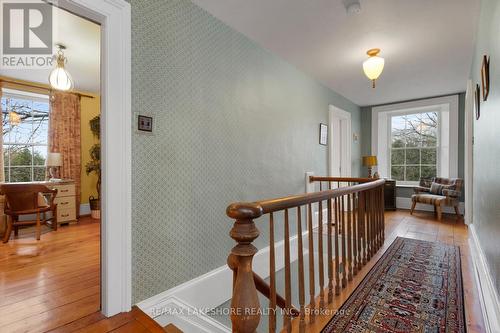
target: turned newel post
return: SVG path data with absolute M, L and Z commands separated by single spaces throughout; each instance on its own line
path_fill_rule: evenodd
M 253 220 L 261 216 L 263 212 L 260 206 L 253 204 L 232 204 L 227 209 L 227 215 L 236 220 L 230 232 L 230 236 L 237 242 L 236 246 L 232 248 L 228 261 L 229 267 L 235 272 L 233 282 L 233 295 L 231 303 L 231 312 L 232 330 L 236 333 L 255 333 L 260 320 L 260 306 L 256 287 L 254 282 L 252 264 L 253 257 L 257 252 L 257 248 L 251 244 L 259 235 L 259 230 L 257 229 Z

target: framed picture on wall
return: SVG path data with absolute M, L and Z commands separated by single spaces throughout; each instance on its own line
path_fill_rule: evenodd
M 481 94 L 479 84 L 476 84 L 475 95 L 475 103 L 476 119 L 477 121 L 480 117 L 480 110 Z
M 326 124 L 322 123 L 320 123 L 319 134 L 319 143 L 326 146 L 328 143 L 328 127 Z
M 482 89 L 483 101 L 486 101 L 488 97 L 489 93 L 490 79 L 489 75 L 489 71 L 490 59 L 485 55 L 484 54 L 481 70 L 481 79 Z

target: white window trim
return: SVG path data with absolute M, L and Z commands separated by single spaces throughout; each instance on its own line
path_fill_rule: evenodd
M 429 111 L 437 111 L 436 108 L 444 115 L 443 111 L 448 111 L 449 116 L 447 122 L 444 116 L 440 125 L 440 140 L 439 145 L 441 149 L 438 153 L 438 176 L 453 178 L 458 177 L 458 95 L 447 96 L 409 102 L 399 103 L 375 107 L 372 108 L 372 154 L 377 155 L 379 164 L 377 168 L 382 177 L 389 177 L 390 153 L 389 140 L 390 126 L 389 124 L 390 116 L 397 115 Z M 444 130 L 447 130 L 447 136 L 441 135 Z
M 28 143 L 18 143 L 10 140 L 8 141 L 2 141 L 3 146 L 28 146 L 31 148 L 31 152 L 32 156 L 30 165 L 19 165 L 11 166 L 11 156 L 9 152 L 9 161 L 7 166 L 4 162 L 4 170 L 1 170 L 3 173 L 7 167 L 9 177 L 6 177 L 5 182 L 11 182 L 11 172 L 12 168 L 31 168 L 31 176 L 30 182 L 34 181 L 34 168 L 46 168 L 46 165 L 39 165 L 33 164 L 34 154 L 34 147 L 48 147 L 48 143 L 36 143 L 32 142 Z M 9 98 L 7 97 L 29 100 L 33 102 L 38 101 L 38 102 L 49 103 L 49 96 L 47 95 L 40 94 L 11 89 L 5 88 L 1 88 L 2 93 L 1 96 L 3 98 Z

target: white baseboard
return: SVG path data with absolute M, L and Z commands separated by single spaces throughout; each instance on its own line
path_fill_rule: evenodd
M 80 204 L 80 215 L 90 215 L 91 211 L 90 208 L 90 204 L 88 203 L 84 203 L 86 204 Z
M 208 316 L 206 313 L 210 309 L 201 309 L 192 307 L 175 297 L 171 297 L 156 305 L 157 312 L 153 318 L 163 327 L 167 326 L 169 324 L 173 324 L 184 332 L 201 333 L 231 333 L 231 329 Z
M 226 264 L 207 273 L 138 303 L 137 306 L 154 319 L 159 321 L 162 314 L 169 305 L 177 306 L 179 302 L 188 307 L 196 309 L 214 309 L 229 300 L 232 296 L 232 287 L 233 273 Z M 269 277 L 269 256 L 270 248 L 266 247 L 258 251 L 253 260 L 253 270 L 264 279 Z M 280 270 L 285 267 L 284 256 L 284 240 L 275 243 L 275 254 L 276 270 Z M 290 259 L 292 262 L 297 260 L 298 246 L 298 238 L 297 235 L 290 237 Z M 307 253 L 306 248 L 308 248 L 308 230 L 302 233 L 304 252 L 305 256 Z M 313 227 L 318 226 L 318 214 L 316 211 L 313 218 Z M 323 209 L 323 224 L 327 223 L 327 210 Z M 306 230 L 305 218 L 302 227 Z M 183 327 L 177 326 L 182 330 L 192 332 L 183 328 Z M 190 321 L 187 317 L 183 321 Z M 176 301 L 172 304 L 172 298 Z M 201 321 L 198 325 L 205 321 Z
M 481 306 L 485 324 L 486 331 L 489 333 L 493 333 L 500 332 L 500 304 L 498 295 L 490 272 L 475 229 L 474 224 L 469 225 L 469 244 L 471 251 L 471 255 L 473 260 L 476 283 L 478 287 Z
M 399 209 L 411 209 L 412 203 L 411 198 L 401 197 L 397 197 L 396 200 L 396 207 Z M 432 205 L 424 204 L 417 203 L 415 210 L 420 211 L 434 211 L 434 207 Z M 455 214 L 454 208 L 452 207 L 443 207 L 443 213 Z M 460 202 L 459 205 L 459 210 L 462 215 L 463 215 L 465 211 L 465 207 L 464 202 Z

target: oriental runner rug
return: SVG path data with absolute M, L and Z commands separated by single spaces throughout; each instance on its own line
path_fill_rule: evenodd
M 383 255 L 322 331 L 326 333 L 349 332 L 393 332 L 397 333 L 418 332 L 438 332 L 446 333 L 466 331 L 460 257 L 460 251 L 458 246 L 398 237 Z

